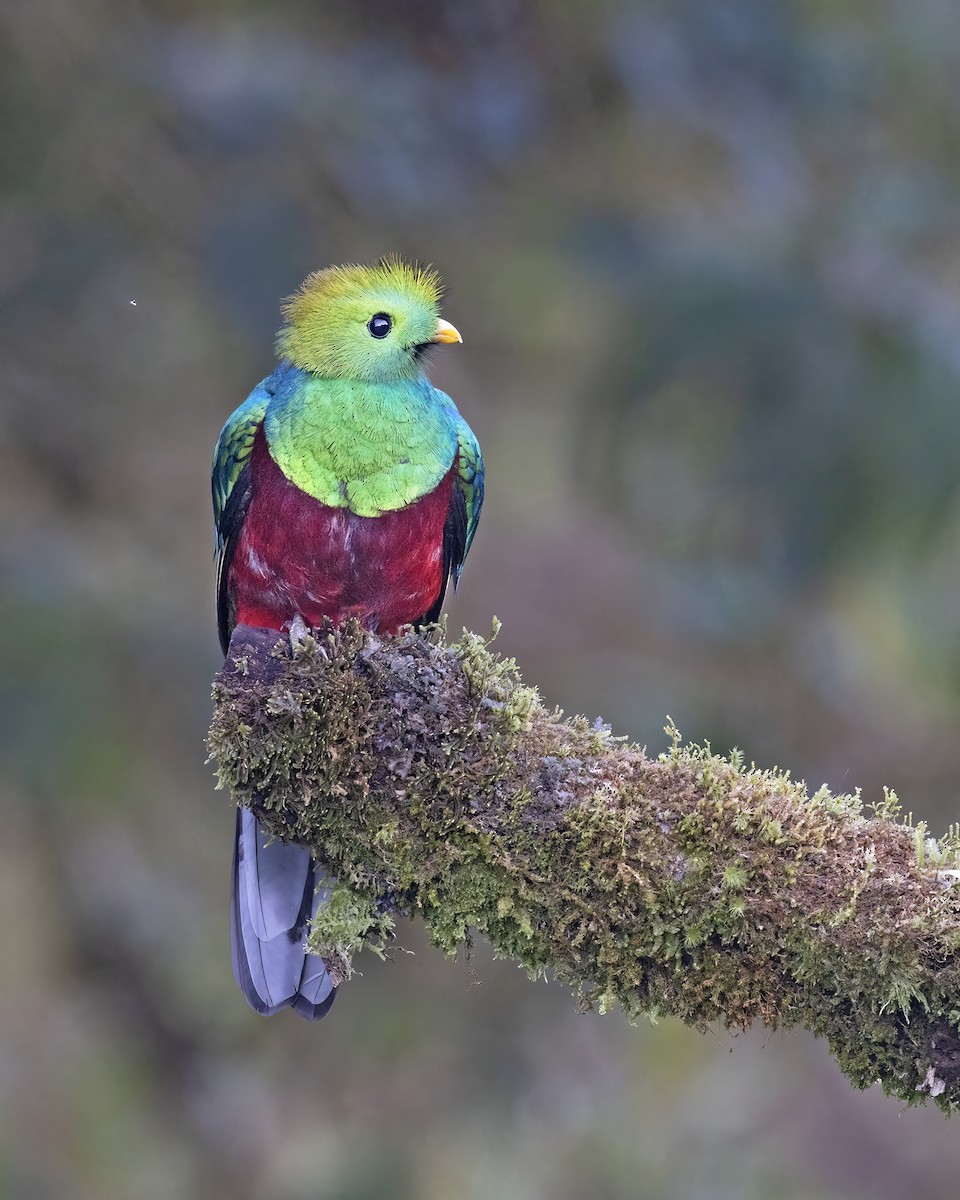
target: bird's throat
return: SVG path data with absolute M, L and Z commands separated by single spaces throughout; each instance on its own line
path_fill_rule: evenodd
M 345 509 L 357 515 L 370 517 L 401 509 L 433 491 L 448 472 L 457 448 L 432 396 L 436 395 L 426 380 L 385 385 L 300 377 L 299 386 L 270 407 L 264 426 L 270 455 L 288 480 L 311 497 L 332 508 Z

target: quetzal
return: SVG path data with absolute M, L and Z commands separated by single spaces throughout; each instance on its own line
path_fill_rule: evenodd
M 283 307 L 284 322 L 277 337 L 278 367 L 227 420 L 214 451 L 212 486 L 216 531 L 218 624 L 224 654 L 236 624 L 280 630 L 356 618 L 368 629 L 392 635 L 401 625 L 434 621 L 439 615 L 448 578 L 457 583 L 475 532 L 483 497 L 483 464 L 477 440 L 449 397 L 431 385 L 424 371 L 424 354 L 433 344 L 461 342 L 456 328 L 439 317 L 440 280 L 434 273 L 390 258 L 372 266 L 333 267 L 310 275 Z M 289 1006 L 311 1020 L 326 1015 L 336 989 L 321 959 L 304 950 L 308 923 L 330 895 L 321 870 L 304 847 L 269 840 L 248 808 L 238 809 L 231 901 L 231 939 L 234 974 L 252 1008 L 267 1015 Z

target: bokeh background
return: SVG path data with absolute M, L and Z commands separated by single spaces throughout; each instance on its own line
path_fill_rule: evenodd
M 658 753 L 668 713 L 687 735 L 870 799 L 888 784 L 937 832 L 958 817 L 960 670 L 960 8 L 952 0 L 567 2 L 370 0 L 359 3 L 51 0 L 0 5 L 0 497 L 0 790 L 0 1196 L 110 1200 L 212 1197 L 342 1200 L 484 1198 L 722 1200 L 955 1197 L 960 1168 L 956 1131 L 938 1114 L 851 1090 L 817 1042 L 802 1033 L 696 1034 L 670 1021 L 631 1029 L 620 1015 L 578 1015 L 563 988 L 530 981 L 486 951 L 449 963 L 405 925 L 394 962 L 366 961 L 322 1025 L 250 1014 L 230 976 L 226 909 L 233 812 L 204 761 L 210 679 L 217 667 L 208 481 L 210 451 L 224 418 L 270 368 L 279 301 L 311 268 L 395 252 L 431 261 L 449 281 L 446 309 L 466 343 L 436 356 L 434 373 L 477 430 L 488 461 L 488 502 L 450 625 L 504 623 L 500 643 L 550 701 L 605 719 Z

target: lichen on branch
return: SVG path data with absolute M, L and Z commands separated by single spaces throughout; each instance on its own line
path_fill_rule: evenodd
M 826 1038 L 844 1073 L 860 1088 L 879 1080 L 886 1091 L 911 1103 L 931 1097 L 945 1112 L 960 1108 L 960 838 L 955 830 L 939 841 L 900 819 L 894 795 L 867 809 L 856 795 L 811 794 L 784 772 L 761 770 L 678 739 L 657 759 L 580 716 L 569 719 L 544 707 L 510 660 L 500 658 L 474 633 L 447 645 L 439 634 L 407 634 L 384 642 L 352 626 L 318 631 L 292 645 L 274 632 L 238 627 L 215 687 L 210 743 L 221 785 L 258 813 L 270 833 L 311 846 L 339 881 L 341 892 L 311 933 L 311 945 L 344 977 L 360 944 L 383 950 L 393 911 L 421 914 L 434 943 L 451 955 L 477 931 L 534 975 L 547 973 L 571 985 L 582 1005 L 675 1016 L 694 1027 L 803 1026 Z

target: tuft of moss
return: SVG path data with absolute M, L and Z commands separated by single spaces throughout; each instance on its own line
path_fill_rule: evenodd
M 352 976 L 352 956 L 364 945 L 382 958 L 391 939 L 394 924 L 390 915 L 367 894 L 342 884 L 333 884 L 328 902 L 320 908 L 311 926 L 308 944 L 311 951 L 323 957 L 337 984 Z
M 804 1025 L 827 1039 L 843 1071 L 859 1087 L 876 1082 L 909 1104 L 931 1098 L 945 1112 L 960 1106 L 960 832 L 933 840 L 924 826 L 901 822 L 894 794 L 866 811 L 858 795 L 811 794 L 786 772 L 747 766 L 741 752 L 719 757 L 707 746 L 685 745 L 671 722 L 669 749 L 656 760 L 599 724 L 546 709 L 510 660 L 494 655 L 488 641 L 468 632 L 450 645 L 436 632 L 381 641 L 349 625 L 313 631 L 293 649 L 269 632 L 238 628 L 215 689 L 210 743 L 221 785 L 256 811 L 272 833 L 311 846 L 339 883 L 311 933 L 311 943 L 344 979 L 361 944 L 382 952 L 390 933 L 389 912 L 420 913 L 436 945 L 452 955 L 478 931 L 535 977 L 548 973 L 570 985 L 581 1007 L 620 1005 L 630 1017 L 671 1013 L 693 1026 Z

